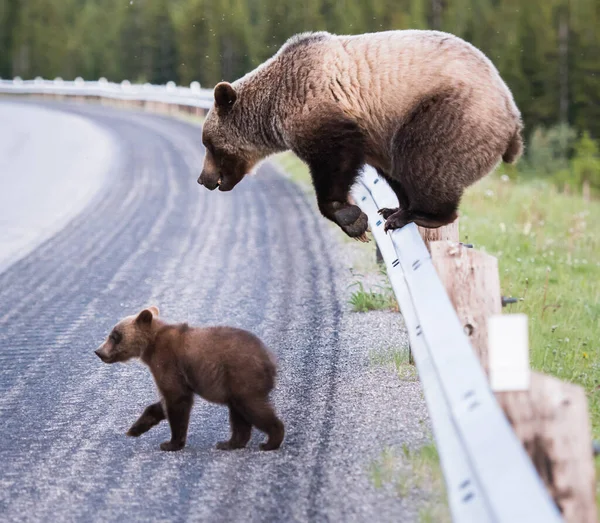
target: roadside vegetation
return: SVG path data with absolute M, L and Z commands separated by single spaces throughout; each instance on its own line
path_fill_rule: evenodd
M 544 155 L 534 149 L 524 158 L 521 170 L 503 168 L 471 187 L 466 193 L 461 206 L 460 229 L 461 240 L 498 257 L 503 295 L 519 298 L 518 303 L 509 306 L 504 312 L 522 312 L 529 316 L 530 357 L 532 368 L 583 386 L 587 390 L 594 438 L 600 438 L 600 205 L 592 187 L 588 198 L 583 188 L 573 185 L 571 190 L 561 189 L 554 176 L 534 177 L 532 169 L 536 162 L 535 155 Z M 387 294 L 358 285 L 352 297 L 352 305 L 356 311 L 384 308 L 388 298 Z M 307 168 L 289 152 L 276 159 L 295 182 L 311 186 Z M 374 246 L 372 242 L 359 247 L 370 250 L 370 256 L 375 257 Z M 588 159 L 585 165 L 593 165 L 593 160 Z
M 515 181 L 504 175 L 493 175 L 472 187 L 466 194 L 461 207 L 460 230 L 461 240 L 498 257 L 502 290 L 503 294 L 519 298 L 517 303 L 506 308 L 504 312 L 521 312 L 528 315 L 530 356 L 532 368 L 583 386 L 587 390 L 594 437 L 600 438 L 600 200 L 585 201 L 580 194 L 561 194 L 553 183 L 538 179 Z

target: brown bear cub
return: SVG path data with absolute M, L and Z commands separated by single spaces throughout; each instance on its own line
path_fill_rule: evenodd
M 228 450 L 243 448 L 248 444 L 253 426 L 269 435 L 267 442 L 260 445 L 261 450 L 273 450 L 279 448 L 284 438 L 284 425 L 276 415 L 268 397 L 275 384 L 276 366 L 274 357 L 260 340 L 251 333 L 240 329 L 221 326 L 217 327 L 195 328 L 184 324 L 170 324 L 160 320 L 158 308 L 150 307 L 136 315 L 128 316 L 115 325 L 107 339 L 95 352 L 105 363 L 123 362 L 133 358 L 140 358 L 151 370 L 162 400 L 149 406 L 126 433 L 136 438 L 167 418 L 171 429 L 171 440 L 160 445 L 162 451 L 177 451 L 185 446 L 194 392 L 210 402 L 228 405 L 232 433 L 230 440 L 217 443 L 217 449 Z

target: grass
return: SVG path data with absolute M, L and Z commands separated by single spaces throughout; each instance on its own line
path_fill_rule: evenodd
M 373 461 L 370 466 L 370 477 L 375 488 L 380 489 L 391 486 L 398 497 L 403 498 L 414 492 L 422 499 L 419 515 L 419 523 L 443 523 L 451 521 L 449 509 L 447 504 L 445 487 L 437 450 L 434 444 L 428 444 L 415 451 L 404 444 L 400 449 L 389 447 L 383 450 L 379 458 Z
M 375 366 L 379 366 L 392 367 L 397 373 L 401 380 L 406 381 L 418 381 L 418 376 L 417 371 L 415 366 L 409 363 L 409 356 L 408 347 L 401 348 L 389 347 L 382 350 L 371 350 L 369 353 L 369 364 Z
M 392 290 L 387 286 L 376 286 L 375 288 L 381 289 L 381 292 L 377 292 L 371 289 L 366 290 L 361 280 L 352 284 L 352 287 L 357 287 L 357 290 L 353 291 L 349 300 L 352 307 L 355 312 L 365 312 L 375 310 L 398 310 L 398 305 Z
M 530 356 L 532 368 L 584 387 L 587 394 L 593 439 L 600 437 L 600 201 L 587 202 L 577 195 L 570 196 L 559 193 L 553 185 L 539 180 L 519 183 L 502 176 L 491 176 L 472 187 L 465 196 L 461 209 L 460 231 L 462 240 L 474 243 L 476 248 L 483 249 L 498 257 L 503 294 L 520 298 L 519 302 L 508 307 L 504 312 L 521 312 L 528 315 Z M 600 481 L 597 481 L 596 500 L 600 511 Z M 596 458 L 596 477 L 600 480 L 600 458 Z
M 504 176 L 490 176 L 467 191 L 462 204 L 460 223 L 461 239 L 498 257 L 502 290 L 503 294 L 519 298 L 519 302 L 506 308 L 505 312 L 521 312 L 528 315 L 531 367 L 584 387 L 587 393 L 594 438 L 600 438 L 600 201 L 585 202 L 581 197 L 561 195 L 551 184 L 540 181 L 517 183 Z

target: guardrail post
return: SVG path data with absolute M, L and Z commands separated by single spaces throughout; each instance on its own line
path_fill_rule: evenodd
M 494 391 L 497 399 L 567 523 L 597 523 L 595 496 L 595 472 L 585 391 L 581 387 L 538 373 L 532 373 L 528 390 Z M 491 316 L 501 314 L 502 307 L 497 258 L 454 242 L 432 241 L 429 246 L 433 264 L 446 290 L 459 319 L 470 339 L 471 344 L 485 371 L 489 376 L 488 321 Z
M 506 414 L 518 437 L 523 443 L 535 466 L 567 523 L 597 523 L 595 495 L 595 474 L 587 400 L 584 389 L 576 385 L 563 382 L 553 377 L 537 373 L 531 373 L 531 388 L 527 391 L 516 391 L 496 392 L 496 397 Z
M 455 241 L 432 241 L 429 246 L 433 264 L 446 290 L 459 319 L 480 361 L 485 372 L 489 374 L 487 318 L 495 314 L 500 314 L 502 308 L 497 259 L 485 253 L 466 247 Z
M 453 222 L 445 226 L 433 229 L 418 227 L 418 230 L 429 251 L 431 251 L 430 246 L 431 243 L 437 241 L 448 241 L 459 242 L 459 217 Z

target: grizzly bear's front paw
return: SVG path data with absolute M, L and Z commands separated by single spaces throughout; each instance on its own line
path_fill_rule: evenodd
M 182 449 L 186 445 L 184 444 L 185 443 L 168 441 L 169 442 L 164 442 L 160 444 L 160 449 L 163 451 L 177 451 Z
M 384 231 L 395 230 L 403 227 L 412 221 L 408 212 L 403 210 L 397 210 L 386 218 L 386 222 L 384 226 Z
M 388 218 L 399 210 L 398 208 L 380 208 L 378 212 L 386 221 Z
M 348 205 L 339 209 L 334 212 L 334 220 L 348 236 L 359 239 L 362 241 L 368 241 L 366 234 L 368 227 L 368 218 L 366 214 L 362 212 L 358 206 L 354 205 Z

